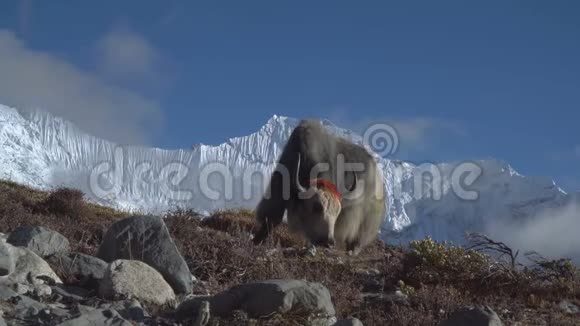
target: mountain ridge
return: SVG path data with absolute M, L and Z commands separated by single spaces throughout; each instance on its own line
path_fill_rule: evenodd
M 43 111 L 23 113 L 16 109 L 0 105 L 0 177 L 40 189 L 63 185 L 78 188 L 86 193 L 89 199 L 101 204 L 127 210 L 158 212 L 180 206 L 206 212 L 217 209 L 238 207 L 253 208 L 259 199 L 264 187 L 243 179 L 246 171 L 259 171 L 267 178 L 274 168 L 278 156 L 298 119 L 274 115 L 258 130 L 246 136 L 233 137 L 218 145 L 197 144 L 190 149 L 171 150 L 151 147 L 121 145 L 86 134 L 70 122 Z M 430 235 L 433 239 L 460 242 L 465 231 L 484 231 L 489 221 L 529 219 L 541 211 L 565 206 L 576 194 L 569 195 L 550 178 L 520 175 L 508 162 L 499 160 L 478 160 L 419 164 L 384 158 L 373 152 L 383 174 L 389 209 L 385 217 L 380 237 L 391 243 L 405 243 Z M 481 176 L 470 187 L 479 193 L 478 200 L 465 201 L 458 197 L 453 188 L 454 171 L 463 164 L 481 168 Z M 229 190 L 217 180 L 209 178 L 205 190 L 198 180 L 212 167 L 231 176 L 231 186 Z M 359 144 L 363 144 L 363 137 L 326 119 L 321 121 L 331 132 L 346 137 Z M 441 183 L 418 181 L 424 171 L 435 171 Z M 175 190 L 175 175 L 182 176 L 179 186 Z M 212 190 L 216 190 L 220 195 L 211 199 Z M 421 191 L 416 190 L 415 185 L 421 186 Z M 97 175 L 95 168 L 102 173 Z

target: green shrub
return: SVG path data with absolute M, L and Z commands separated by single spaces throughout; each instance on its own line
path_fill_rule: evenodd
M 427 237 L 426 239 L 413 241 L 410 244 L 411 251 L 409 254 L 408 261 L 412 262 L 411 271 L 418 279 L 421 283 L 444 283 L 477 279 L 487 272 L 492 264 L 492 261 L 489 256 L 479 252 L 468 250 L 460 246 L 445 243 L 439 243 Z

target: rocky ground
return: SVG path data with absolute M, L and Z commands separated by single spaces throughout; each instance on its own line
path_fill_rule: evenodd
M 330 250 L 320 250 L 314 255 L 305 248 L 301 240 L 289 234 L 285 228 L 278 229 L 267 244 L 255 247 L 250 240 L 253 223 L 251 212 L 237 210 L 219 211 L 204 220 L 193 211 L 176 210 L 164 216 L 124 213 L 86 203 L 81 192 L 66 188 L 40 192 L 8 182 L 0 182 L 0 325 L 330 325 L 580 325 L 580 280 L 578 271 L 567 259 L 551 261 L 536 257 L 535 264 L 524 269 L 503 260 L 494 260 L 484 253 L 426 240 L 413 243 L 410 249 L 386 246 L 378 241 L 355 257 Z

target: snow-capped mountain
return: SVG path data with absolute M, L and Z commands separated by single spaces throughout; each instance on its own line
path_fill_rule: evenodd
M 12 108 L 0 105 L 0 177 L 41 189 L 47 189 L 62 185 L 80 188 L 92 200 L 109 206 L 136 211 L 159 212 L 178 206 L 190 207 L 202 212 L 219 208 L 240 207 L 253 208 L 259 199 L 280 152 L 298 120 L 274 115 L 257 131 L 247 136 L 233 138 L 219 146 L 195 145 L 191 149 L 173 150 L 120 145 L 88 135 L 71 123 L 45 112 L 24 113 Z M 383 173 L 388 197 L 388 209 L 381 232 L 382 239 L 392 243 L 403 243 L 428 236 L 438 240 L 461 242 L 465 231 L 484 231 L 491 221 L 514 221 L 530 219 L 542 211 L 565 206 L 572 198 L 547 178 L 521 176 L 505 162 L 492 160 L 421 165 L 417 166 L 407 162 L 385 159 L 375 154 Z M 362 145 L 364 139 L 351 131 L 342 129 L 328 121 L 321 121 L 329 130 Z M 476 180 L 460 193 L 456 186 L 460 185 L 466 171 L 478 171 Z M 478 198 L 467 198 L 475 192 Z

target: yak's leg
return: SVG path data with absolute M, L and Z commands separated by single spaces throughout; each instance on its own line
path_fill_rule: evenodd
M 349 241 L 347 244 L 347 251 L 349 256 L 358 256 L 361 250 L 360 242 L 357 240 L 352 240 L 354 241 Z
M 283 190 L 285 181 L 280 172 L 274 171 L 272 174 L 266 193 L 256 208 L 256 219 L 260 226 L 253 239 L 254 244 L 259 244 L 263 243 L 273 230 L 282 222 L 284 213 L 286 209 L 287 201 Z M 280 163 L 277 169 L 280 169 Z
M 259 229 L 254 236 L 252 240 L 254 244 L 262 244 L 268 237 L 276 227 L 280 224 L 281 220 L 279 221 L 275 219 L 266 218 L 261 225 Z

